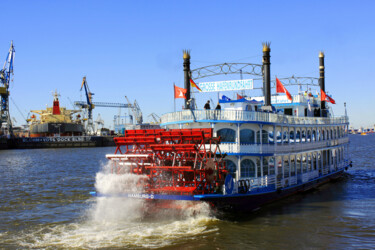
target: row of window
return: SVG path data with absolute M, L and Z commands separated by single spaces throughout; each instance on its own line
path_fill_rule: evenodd
M 259 157 L 246 158 L 240 161 L 240 178 L 245 178 L 258 177 L 275 174 L 275 166 L 278 166 L 277 174 L 283 173 L 285 178 L 290 176 L 315 170 L 320 169 L 320 166 L 326 167 L 332 165 L 336 167 L 341 162 L 344 160 L 344 147 L 333 149 L 313 152 L 311 153 L 297 154 L 285 156 L 269 157 L 262 157 L 263 161 L 261 165 L 261 158 Z M 231 175 L 235 177 L 237 169 L 235 162 L 229 159 L 226 159 L 226 166 Z
M 274 144 L 275 142 L 279 144 L 284 143 L 290 143 L 311 142 L 327 140 L 333 139 L 337 139 L 345 136 L 344 130 L 340 126 L 336 129 L 325 129 L 321 130 L 319 129 L 296 131 L 292 130 L 288 132 L 284 130 L 282 134 L 280 130 L 276 132 L 276 142 L 275 140 L 274 131 L 262 130 L 262 135 L 259 130 L 255 133 L 253 129 L 244 129 L 240 130 L 240 144 L 260 144 L 261 142 L 264 144 Z M 228 128 L 224 128 L 217 131 L 217 136 L 221 136 L 221 142 L 233 143 L 236 142 L 236 131 L 232 129 Z

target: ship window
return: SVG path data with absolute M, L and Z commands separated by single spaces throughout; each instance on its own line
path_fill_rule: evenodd
M 334 151 L 333 161 L 336 171 L 337 169 L 338 156 L 337 153 L 338 155 L 338 151 L 336 148 Z
M 277 144 L 281 144 L 282 140 L 282 136 L 280 135 L 282 135 L 280 131 L 277 131 L 276 136 L 276 138 Z
M 330 133 L 331 133 L 330 136 L 331 139 L 335 139 L 333 137 L 333 130 L 331 128 Z
M 317 170 L 317 164 L 316 153 L 314 153 L 313 156 L 312 160 L 313 160 L 312 164 L 313 170 Z
M 308 154 L 307 163 L 307 172 L 308 172 L 312 171 L 311 158 L 311 154 Z
M 269 132 L 268 133 L 268 143 L 270 144 L 274 144 L 274 133 L 275 132 L 271 131 Z
M 307 169 L 307 160 L 305 154 L 302 158 L 302 173 L 306 173 Z
M 230 173 L 232 177 L 235 178 L 236 176 L 236 167 L 235 163 L 231 160 L 225 160 L 227 170 L 229 171 L 229 175 Z
M 276 168 L 277 176 L 277 181 L 281 181 L 282 175 L 283 175 L 282 160 L 282 156 L 278 156 L 277 158 L 276 156 L 276 166 L 277 170 Z
M 322 140 L 325 140 L 325 136 L 326 138 L 325 134 L 325 130 L 322 130 Z
M 311 142 L 311 132 L 309 129 L 307 132 L 307 141 L 310 142 Z
M 255 142 L 255 134 L 253 130 L 249 129 L 244 129 L 240 131 L 240 143 L 243 144 L 254 144 Z
M 313 129 L 312 137 L 312 141 L 317 141 L 316 135 L 316 131 L 314 130 Z
M 224 142 L 231 143 L 235 142 L 235 137 L 236 139 L 235 132 L 235 131 L 231 129 L 221 129 L 217 131 L 217 136 L 220 136 L 221 138 L 221 142 Z
M 302 142 L 305 142 L 306 140 L 306 132 L 304 129 L 302 132 Z
M 327 155 L 328 151 L 327 150 L 323 150 L 322 154 L 323 158 L 323 165 L 322 165 L 324 169 L 326 169 L 328 165 L 328 159 Z
M 255 177 L 255 165 L 253 161 L 249 159 L 246 159 L 241 161 L 241 177 L 244 178 L 251 177 Z
M 344 152 L 342 146 L 340 149 L 340 161 L 343 161 Z
M 297 131 L 296 135 L 296 139 L 295 142 L 299 143 L 301 138 L 300 133 L 300 131 Z
M 289 176 L 289 161 L 288 157 L 284 157 L 284 178 L 288 178 Z
M 285 108 L 284 110 L 284 114 L 287 115 L 293 115 L 293 111 L 292 108 Z
M 257 173 L 256 177 L 261 177 L 261 165 L 260 158 L 257 158 L 256 161 L 256 167 Z
M 268 162 L 266 157 L 263 157 L 263 176 L 269 175 L 268 174 Z
M 321 174 L 321 154 L 319 151 L 317 154 L 317 169 L 319 169 L 319 173 Z
M 295 140 L 294 135 L 294 131 L 290 131 L 289 136 L 289 140 L 291 144 L 294 143 L 294 138 Z
M 264 130 L 262 130 L 262 143 L 264 144 L 268 144 L 268 131 Z M 257 131 L 257 144 L 260 144 L 260 131 Z
M 318 128 L 317 132 L 316 136 L 317 135 L 316 141 L 320 141 L 321 139 L 321 130 L 319 129 Z
M 301 172 L 301 155 L 297 155 L 296 161 L 297 165 L 296 167 L 297 171 L 297 174 L 301 174 L 302 170 Z
M 295 176 L 295 157 L 293 156 L 291 156 L 290 163 L 291 172 L 291 176 Z
M 269 160 L 268 168 L 269 170 L 269 175 L 274 175 L 275 173 L 275 162 L 273 157 L 270 157 Z
M 344 159 L 344 151 L 345 153 L 344 149 L 345 151 L 344 147 L 342 147 L 341 152 L 341 158 L 342 162 Z
M 284 131 L 283 134 L 283 143 L 288 143 L 289 142 L 288 135 L 288 131 Z

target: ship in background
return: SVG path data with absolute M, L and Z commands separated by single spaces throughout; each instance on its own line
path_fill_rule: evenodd
M 17 121 L 9 114 L 9 87 L 12 80 L 15 51 L 12 41 L 3 67 L 0 71 L 0 149 L 48 148 L 65 147 L 91 147 L 114 146 L 113 135 L 123 135 L 127 129 L 153 129 L 160 128 L 160 118 L 154 113 L 151 115 L 155 122 L 149 123 L 144 123 L 141 110 L 138 104 L 135 100 L 133 105 L 126 97 L 128 104 L 107 102 L 93 102 L 92 99 L 93 94 L 90 90 L 85 77 L 83 77 L 81 90 L 85 89 L 86 101 L 75 101 L 74 106 L 79 107 L 79 110 L 69 110 L 64 107 L 60 107 L 59 96 L 56 91 L 54 97 L 53 106 L 44 110 L 32 110 L 33 115 L 28 119 L 20 112 L 28 124 L 20 127 L 14 127 L 11 120 Z M 104 127 L 104 122 L 98 114 L 98 119 L 94 122 L 92 112 L 95 107 L 112 108 L 128 108 L 129 112 L 130 122 L 120 123 L 121 111 L 117 120 L 114 124 L 114 131 Z
M 84 127 L 82 121 L 80 113 L 79 115 L 80 110 L 69 110 L 64 107 L 60 107 L 59 99 L 59 95 L 56 90 L 54 94 L 53 107 L 48 107 L 44 110 L 31 110 L 33 114 L 30 119 L 26 120 L 29 122 L 29 132 L 31 138 L 40 137 L 49 137 L 72 136 L 82 136 L 84 133 Z M 35 114 L 40 115 L 38 120 Z M 74 113 L 76 115 L 74 118 Z

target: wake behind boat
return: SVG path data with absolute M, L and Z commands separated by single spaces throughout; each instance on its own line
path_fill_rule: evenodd
M 334 117 L 328 108 L 327 102 L 334 104 L 334 100 L 325 93 L 324 70 L 324 53 L 319 54 L 320 72 L 319 84 L 314 84 L 314 77 L 309 87 L 320 87 L 320 94 L 313 95 L 309 89 L 292 96 L 283 84 L 287 79 L 276 79 L 276 92 L 285 94 L 271 96 L 270 61 L 270 49 L 268 44 L 263 45 L 263 64 L 233 64 L 214 65 L 190 70 L 190 52 L 184 51 L 185 88 L 175 87 L 175 98 L 186 98 L 184 110 L 166 114 L 161 117 L 161 130 L 128 130 L 123 137 L 115 138 L 116 148 L 115 154 L 110 154 L 106 156 L 112 163 L 112 173 L 120 175 L 129 174 L 140 177 L 125 188 L 123 193 L 115 194 L 128 198 L 146 199 L 149 204 L 160 204 L 173 207 L 174 201 L 186 200 L 195 203 L 207 202 L 217 209 L 227 211 L 251 211 L 263 205 L 301 191 L 305 191 L 337 178 L 351 165 L 348 152 L 348 131 L 349 121 L 347 116 Z M 228 72 L 262 76 L 264 96 L 252 98 L 237 94 L 237 100 L 233 100 L 223 95 L 219 102 L 221 108 L 200 110 L 195 108 L 195 98 L 190 97 L 192 86 L 203 92 L 215 92 L 248 90 L 253 88 L 254 79 L 229 81 L 194 83 L 198 79 L 212 75 L 228 74 Z M 251 67 L 249 71 L 245 72 L 246 67 Z M 303 78 L 294 78 L 301 82 Z M 107 195 L 102 192 L 95 195 Z

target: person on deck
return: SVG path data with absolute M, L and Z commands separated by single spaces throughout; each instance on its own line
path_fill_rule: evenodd
M 215 120 L 218 118 L 221 112 L 221 106 L 219 102 L 218 101 L 217 107 L 216 105 L 214 116 L 215 116 Z
M 208 100 L 204 106 L 204 109 L 209 110 L 210 108 L 210 101 Z
M 221 110 L 221 106 L 220 103 L 218 103 L 215 109 L 217 110 Z
M 204 106 L 204 108 L 206 111 L 206 119 L 210 119 L 210 110 L 209 112 L 210 108 L 210 101 L 208 100 Z

